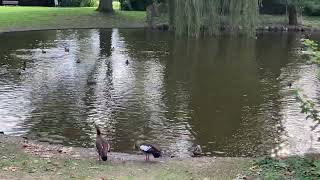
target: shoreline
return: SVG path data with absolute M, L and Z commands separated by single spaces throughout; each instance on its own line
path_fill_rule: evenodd
M 79 29 L 80 30 L 101 29 L 111 29 L 115 28 L 120 29 L 147 29 L 161 31 L 168 31 L 168 25 L 166 24 L 157 24 L 155 28 L 151 28 L 144 24 L 139 24 L 141 25 L 131 26 L 101 26 L 80 27 L 51 27 L 45 28 L 47 27 L 41 28 L 29 28 L 31 29 L 25 28 L 15 28 L 3 30 L 0 29 L 0 34 L 12 33 L 19 32 L 45 31 L 66 30 L 75 30 Z M 311 27 L 303 26 L 285 26 L 279 25 L 277 26 L 261 26 L 257 27 L 256 31 L 259 32 L 306 32 L 311 33 L 316 32 L 320 32 L 320 28 Z
M 95 148 L 77 148 L 58 145 L 52 145 L 47 143 L 43 143 L 35 140 L 30 140 L 19 137 L 7 135 L 0 135 L 0 179 L 32 179 L 37 177 L 41 177 L 41 179 L 50 178 L 68 179 L 69 178 L 84 179 L 82 178 L 99 179 L 105 178 L 110 179 L 125 179 L 129 178 L 138 179 L 221 179 L 234 179 L 251 165 L 253 158 L 219 157 L 174 158 L 168 157 L 153 159 L 149 162 L 144 162 L 144 155 L 131 154 L 114 152 L 109 153 L 108 157 L 109 159 L 105 162 L 98 161 Z M 34 168 L 30 170 L 30 166 Z

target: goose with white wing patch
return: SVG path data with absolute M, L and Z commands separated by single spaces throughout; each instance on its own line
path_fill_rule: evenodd
M 145 160 L 148 161 L 150 160 L 149 156 L 151 155 L 149 154 L 152 154 L 154 158 L 158 158 L 162 156 L 162 154 L 160 150 L 156 147 L 152 145 L 147 143 L 143 143 L 138 141 L 138 142 L 135 143 L 135 148 L 141 151 L 142 152 L 146 155 Z

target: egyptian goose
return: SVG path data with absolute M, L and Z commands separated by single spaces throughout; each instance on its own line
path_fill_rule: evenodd
M 97 132 L 96 139 L 96 149 L 98 153 L 99 157 L 99 161 L 100 160 L 106 161 L 107 159 L 107 153 L 110 152 L 110 145 L 107 140 L 104 139 L 101 134 L 100 128 L 95 124 L 96 132 Z

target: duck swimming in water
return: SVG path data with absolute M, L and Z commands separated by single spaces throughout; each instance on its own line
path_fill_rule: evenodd
M 107 140 L 104 139 L 101 134 L 100 128 L 95 124 L 96 132 L 97 130 L 96 141 L 96 149 L 98 153 L 99 157 L 99 160 L 107 161 L 108 157 L 107 158 L 107 153 L 110 152 L 110 145 Z
M 160 150 L 154 146 L 150 144 L 146 143 L 144 143 L 139 141 L 135 143 L 135 148 L 139 150 L 144 153 L 146 157 L 145 158 L 146 161 L 149 161 L 150 160 L 149 156 L 151 155 L 149 154 L 152 154 L 154 158 L 158 158 L 162 156 L 162 154 Z

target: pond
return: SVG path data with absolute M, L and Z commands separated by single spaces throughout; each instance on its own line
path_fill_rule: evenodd
M 319 151 L 318 134 L 310 129 L 313 122 L 300 113 L 299 105 L 292 94 L 293 89 L 298 88 L 318 103 L 319 83 L 315 76 L 315 66 L 307 64 L 305 59 L 299 56 L 301 46 L 300 39 L 305 35 L 296 33 L 261 33 L 255 38 L 229 36 L 195 39 L 176 38 L 168 32 L 154 32 L 142 29 L 90 29 L 88 30 L 61 30 L 8 33 L 0 34 L 0 131 L 13 135 L 24 135 L 44 141 L 49 141 L 74 146 L 93 147 L 95 138 L 94 122 L 99 124 L 111 143 L 113 151 L 133 153 L 132 146 L 136 140 L 144 140 L 158 145 L 168 154 L 179 156 L 188 156 L 191 145 L 200 144 L 207 155 L 224 156 L 241 156 L 250 157 L 275 153 L 299 154 L 311 151 Z M 320 34 L 314 33 L 310 37 L 319 41 Z M 293 87 L 288 87 L 289 82 L 293 82 Z M 66 46 L 70 52 L 64 51 Z

